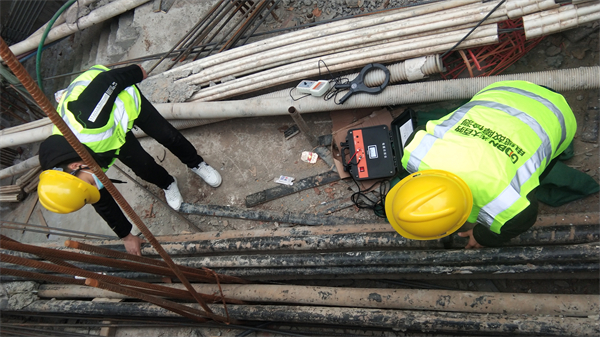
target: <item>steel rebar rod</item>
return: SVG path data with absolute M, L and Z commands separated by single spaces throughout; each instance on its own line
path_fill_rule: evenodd
M 253 2 L 247 13 L 249 16 L 236 31 L 233 35 L 222 47 L 219 51 L 219 53 L 225 50 L 230 48 L 239 38 L 239 34 L 243 34 L 247 29 L 246 25 L 255 15 L 258 10 L 256 8 L 261 6 L 266 0 L 258 0 Z M 260 6 L 258 1 L 261 1 Z
M 546 336 L 598 336 L 600 332 L 597 317 L 583 318 L 544 316 L 531 317 L 519 315 L 460 313 L 418 311 L 306 306 L 246 305 L 230 305 L 229 308 L 231 316 L 239 320 L 252 321 L 272 321 L 293 323 L 320 324 L 331 324 L 352 327 L 400 328 L 407 331 L 448 332 L 462 334 L 497 335 L 525 335 L 542 334 Z M 143 303 L 118 303 L 79 301 L 44 301 L 40 300 L 32 303 L 27 307 L 28 311 L 75 313 L 85 312 L 91 315 L 112 315 L 146 317 L 174 317 L 157 306 Z M 217 306 L 211 305 L 215 311 L 220 310 Z
M 61 231 L 67 233 L 71 233 L 80 234 L 87 238 L 98 239 L 117 239 L 116 236 L 107 235 L 92 233 L 85 232 L 60 228 L 56 227 L 49 227 L 37 225 L 29 224 L 25 224 L 17 222 L 12 221 L 0 220 L 0 223 L 4 223 L 22 227 L 46 228 L 57 231 Z
M 281 1 L 282 0 L 277 0 L 271 7 L 267 13 L 263 15 L 263 18 L 258 22 L 250 33 L 246 36 L 241 36 L 241 38 L 245 38 L 244 39 L 241 44 L 241 45 L 245 45 L 250 37 L 254 35 L 256 31 L 269 15 L 271 15 Z
M 148 76 L 164 59 L 170 56 L 170 55 L 178 46 L 182 44 L 191 36 L 197 32 L 197 31 L 217 8 L 222 4 L 224 0 L 220 0 L 219 2 L 214 5 L 196 25 L 190 29 L 188 33 L 183 37 L 166 53 L 147 71 Z
M 213 315 L 210 309 L 199 294 L 197 294 L 189 282 L 164 250 L 154 236 L 127 202 L 106 175 L 91 155 L 78 140 L 70 129 L 58 114 L 53 106 L 6 44 L 4 40 L 0 37 L 0 55 L 15 75 L 45 112 L 83 161 L 99 179 L 128 217 L 144 235 L 144 236 L 153 246 L 177 276 L 180 281 L 187 287 L 189 292 L 212 318 L 223 321 L 227 318 Z
M 143 272 L 166 276 L 175 276 L 171 269 L 163 267 L 153 266 L 145 264 L 140 264 L 136 262 L 117 260 L 109 258 L 52 249 L 25 244 L 14 241 L 7 241 L 4 236 L 0 234 L 2 248 L 27 253 L 34 254 L 49 260 L 58 264 L 58 263 L 49 259 L 55 258 L 105 266 L 118 269 L 126 269 L 132 271 Z M 187 278 L 203 281 L 210 281 L 214 279 L 207 275 L 210 273 L 202 273 L 205 275 L 200 275 L 200 273 L 194 273 L 182 271 Z M 70 265 L 64 266 L 73 268 L 76 266 Z
M 57 265 L 65 267 L 74 268 L 79 268 L 67 262 L 60 258 L 47 253 L 48 252 L 40 252 L 36 253 L 30 252 L 25 253 L 32 253 L 36 255 Z M 17 241 L 10 238 L 4 235 L 0 234 L 0 247 L 3 249 L 13 250 L 9 247 L 18 247 L 23 245 Z
M 211 36 L 204 41 L 200 41 L 203 42 L 201 46 L 197 45 L 189 52 L 191 53 L 197 53 L 193 60 L 194 62 L 198 58 L 203 51 L 222 30 L 237 13 L 240 12 L 240 8 L 245 4 L 245 1 L 240 1 L 238 5 L 229 15 L 225 20 L 221 20 L 221 25 L 213 32 Z M 232 28 L 228 32 L 224 34 L 224 38 L 229 35 L 232 29 L 233 29 L 243 20 L 243 15 L 238 22 L 234 24 Z M 207 56 L 216 48 L 219 43 L 215 43 L 212 48 L 207 54 Z M 198 50 L 193 49 L 196 47 L 200 47 Z
M 27 267 L 46 270 L 51 272 L 82 277 L 99 279 L 111 283 L 158 291 L 168 294 L 168 297 L 190 300 L 195 298 L 187 291 L 183 291 L 162 286 L 150 283 L 147 283 L 134 280 L 107 275 L 104 275 L 77 268 L 72 268 L 59 266 L 47 263 L 0 253 L 0 261 L 7 263 L 16 264 Z
M 255 23 L 262 14 L 272 0 L 263 0 L 263 2 L 256 8 L 247 21 L 244 25 L 239 33 L 235 35 L 230 44 L 226 49 L 231 49 L 236 47 L 236 45 L 242 37 Z
M 100 254 L 120 259 L 125 259 L 146 264 L 162 267 L 168 267 L 164 261 L 157 260 L 142 256 L 133 255 L 101 247 L 89 245 L 87 244 L 75 241 L 67 240 L 65 242 L 65 246 L 70 248 L 88 251 L 93 253 Z M 199 276 L 211 279 L 214 281 L 236 283 L 247 283 L 249 282 L 239 278 L 217 274 L 216 276 L 212 273 L 202 269 L 198 269 L 181 266 L 180 267 L 182 271 L 196 274 Z
M 31 280 L 48 281 L 60 284 L 85 285 L 85 282 L 83 279 L 79 279 L 71 278 L 60 276 L 46 274 L 15 269 L 9 268 L 1 268 L 0 273 L 4 275 L 10 275 Z
M 213 318 L 207 315 L 205 311 L 200 310 L 174 302 L 140 292 L 117 285 L 91 278 L 87 278 L 85 281 L 86 285 L 107 290 L 140 299 L 146 302 L 152 303 L 182 316 L 201 322 L 207 321 L 205 317 Z M 229 316 L 226 321 L 230 321 Z
M 55 232 L 44 230 L 40 230 L 28 228 L 13 227 L 0 224 L 0 228 L 2 229 L 17 230 L 22 232 L 41 233 L 46 235 L 63 236 L 71 238 L 87 239 L 90 237 L 86 237 L 77 235 L 70 234 L 68 235 L 63 233 Z
M 234 5 L 234 2 L 228 2 L 225 6 L 219 9 L 219 11 L 215 13 L 216 17 L 212 19 L 202 31 L 202 33 L 195 37 L 193 41 L 189 43 L 186 50 L 173 60 L 174 63 L 170 66 L 172 67 L 177 61 L 183 62 L 191 52 L 194 47 L 202 42 L 202 41 L 212 30 L 231 9 Z

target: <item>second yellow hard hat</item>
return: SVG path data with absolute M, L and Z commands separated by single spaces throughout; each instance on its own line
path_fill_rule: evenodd
M 441 170 L 424 170 L 410 175 L 402 180 L 390 190 L 386 197 L 385 204 L 386 215 L 390 223 L 399 234 L 406 238 L 418 240 L 431 240 L 441 238 L 451 234 L 457 230 L 465 223 L 469 216 L 473 205 L 473 200 L 471 191 L 467 184 L 459 177 L 453 173 Z

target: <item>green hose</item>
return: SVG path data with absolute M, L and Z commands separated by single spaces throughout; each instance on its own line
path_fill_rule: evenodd
M 38 46 L 36 58 L 36 72 L 38 85 L 42 91 L 44 90 L 41 78 L 40 69 L 41 58 L 42 50 L 45 40 L 54 23 L 61 14 L 77 0 L 70 0 L 66 3 L 57 11 L 48 24 L 41 38 L 41 40 Z

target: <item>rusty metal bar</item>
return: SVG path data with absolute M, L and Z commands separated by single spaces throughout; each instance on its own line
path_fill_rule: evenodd
M 193 60 L 197 60 L 200 55 L 204 50 L 211 42 L 221 31 L 227 24 L 235 15 L 235 14 L 239 12 L 241 7 L 244 5 L 245 1 L 241 1 L 237 8 L 232 12 L 229 15 L 221 24 L 212 35 L 206 41 L 202 41 L 202 45 L 193 47 L 190 53 L 195 53 L 196 55 Z M 215 44 L 207 54 L 206 56 L 210 55 L 211 52 L 216 48 L 218 44 L 220 44 L 225 37 L 229 35 L 232 30 L 243 20 L 243 17 L 226 33 L 219 43 Z M 194 50 L 195 47 L 202 47 L 198 51 Z
M 153 259 L 147 257 L 134 255 L 121 252 L 105 248 L 70 240 L 65 240 L 65 246 L 70 248 L 83 250 L 94 253 L 109 256 L 114 258 L 131 260 L 132 261 L 149 264 L 161 267 L 167 267 L 166 263 L 162 261 Z M 209 279 L 209 276 L 213 276 L 213 280 L 218 282 L 239 283 L 248 283 L 250 282 L 240 278 L 228 276 L 227 275 L 215 274 L 208 270 L 204 270 L 182 266 L 178 266 L 182 271 L 197 274 L 202 277 Z
M 223 2 L 225 0 L 221 0 L 211 8 L 207 14 L 183 37 L 166 53 L 147 71 L 148 76 L 163 60 L 164 60 L 179 46 L 186 43 L 186 42 L 191 36 L 197 32 L 197 31 L 212 14 Z
M 111 291 L 132 297 L 140 299 L 147 302 L 152 303 L 182 316 L 201 322 L 205 322 L 208 320 L 201 317 L 205 316 L 205 312 L 180 304 L 154 296 L 145 294 L 144 293 L 113 284 L 89 278 L 84 281 L 86 285 Z
M 62 251 L 20 243 L 15 241 L 5 241 L 6 237 L 0 234 L 0 241 L 2 248 L 17 251 L 38 255 L 55 263 L 61 265 L 60 263 L 50 260 L 51 258 L 64 263 L 61 259 L 106 266 L 108 267 L 155 274 L 167 276 L 174 276 L 175 274 L 168 268 L 140 264 L 133 262 L 116 260 L 108 258 L 65 251 Z M 211 277 L 204 275 L 200 275 L 182 271 L 187 277 L 198 280 L 203 281 L 211 280 Z M 78 268 L 67 263 L 64 267 Z
M 193 47 L 201 43 L 202 41 L 212 30 L 230 10 L 234 6 L 234 2 L 229 2 L 220 12 L 216 18 L 212 20 L 212 21 L 204 30 L 200 35 L 195 38 L 193 42 L 189 45 L 185 52 L 182 53 L 179 57 L 174 60 L 175 62 L 180 61 L 184 61 L 191 52 Z
M 257 23 L 253 29 L 246 37 L 241 44 L 241 45 L 245 45 L 250 37 L 252 36 L 269 15 L 273 15 L 273 16 L 276 21 L 280 21 L 279 20 L 273 11 L 275 10 L 278 5 L 281 1 L 282 0 L 277 0 L 269 9 L 269 11 L 265 14 L 264 14 L 262 19 Z M 274 1 L 269 1 L 272 2 Z M 267 7 L 268 9 L 268 4 Z
M 238 28 L 231 38 L 228 40 L 218 52 L 219 53 L 231 47 L 231 45 L 235 43 L 241 34 L 242 34 L 247 30 L 247 26 L 249 22 L 253 19 L 257 11 L 256 10 L 257 6 L 259 6 L 259 2 L 254 2 L 249 9 L 248 13 L 250 14 L 248 18 L 242 25 L 240 28 Z M 268 0 L 261 0 L 261 6 L 262 4 Z
M 4 223 L 24 227 L 48 228 L 50 229 L 67 233 L 71 233 L 80 234 L 85 238 L 90 239 L 97 239 L 99 240 L 114 239 L 118 238 L 116 236 L 104 235 L 102 234 L 90 233 L 79 231 L 65 229 L 54 227 L 47 227 L 39 225 L 27 224 L 12 221 L 0 220 L 0 223 Z M 56 234 L 59 235 L 67 236 L 69 235 L 63 234 Z
M 202 298 L 194 289 L 153 235 L 128 203 L 92 157 L 74 135 L 70 129 L 58 114 L 50 102 L 9 48 L 5 42 L 4 39 L 0 38 L 0 55 L 15 75 L 38 103 L 84 162 L 100 180 L 121 208 L 143 234 L 146 239 L 157 251 L 204 310 L 211 314 L 213 319 L 221 321 L 227 320 L 224 316 L 213 315 L 211 310 Z
M 39 273 L 27 271 L 19 270 L 8 268 L 1 268 L 0 273 L 2 274 L 15 276 L 27 279 L 31 279 L 43 281 L 48 281 L 61 284 L 65 284 L 84 285 L 85 281 L 82 279 L 78 279 L 59 276 Z
M 148 283 L 112 276 L 99 274 L 81 269 L 58 266 L 48 263 L 9 255 L 0 253 L 0 261 L 7 263 L 16 264 L 32 268 L 41 269 L 57 273 L 82 277 L 99 279 L 107 282 L 130 286 L 145 289 L 160 291 L 169 297 L 190 300 L 194 298 L 188 293 L 190 292 L 170 288 L 154 284 Z
M 27 121 L 21 117 L 19 116 L 14 112 L 9 109 L 11 108 L 4 105 L 5 104 L 0 103 L 0 107 L 2 108 L 2 112 L 5 112 L 9 114 L 15 118 L 23 122 L 23 123 L 27 123 L 30 121 Z
M 32 253 L 44 259 L 54 263 L 60 266 L 72 268 L 79 268 L 67 262 L 66 262 L 61 259 L 46 253 Z M 14 246 L 18 246 L 23 244 L 6 236 L 0 234 L 0 248 L 12 250 L 12 249 L 7 247 Z

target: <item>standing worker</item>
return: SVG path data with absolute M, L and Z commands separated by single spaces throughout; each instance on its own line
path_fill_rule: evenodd
M 58 112 L 74 134 L 95 159 L 105 173 L 117 158 L 141 178 L 163 189 L 167 203 L 178 211 L 183 201 L 175 179 L 146 152 L 131 131 L 134 125 L 168 149 L 212 187 L 218 187 L 222 180 L 220 174 L 205 162 L 190 142 L 164 118 L 141 93 L 135 84 L 140 82 L 148 76 L 139 64 L 112 70 L 98 64 L 76 78 L 63 92 L 58 94 Z M 132 226 L 115 201 L 99 180 L 85 164 L 58 129 L 54 125 L 53 134 L 40 144 L 39 157 L 42 169 L 38 191 L 40 203 L 48 210 L 58 213 L 71 213 L 83 207 L 86 203 L 91 204 L 123 242 L 127 251 L 132 254 L 141 255 L 140 245 L 144 240 L 131 234 Z
M 577 127 L 574 115 L 563 96 L 544 87 L 526 81 L 502 81 L 490 85 L 479 92 L 467 103 L 439 120 L 429 121 L 423 130 L 416 130 L 408 141 L 402 159 L 402 165 L 411 174 L 396 185 L 387 195 L 385 205 L 388 220 L 398 233 L 407 238 L 419 240 L 432 240 L 447 236 L 464 227 L 457 235 L 470 238 L 465 248 L 480 248 L 484 246 L 498 246 L 526 231 L 535 223 L 538 211 L 538 203 L 535 192 L 541 181 L 549 172 L 559 156 L 572 142 Z

